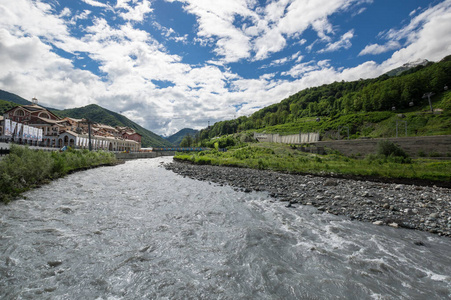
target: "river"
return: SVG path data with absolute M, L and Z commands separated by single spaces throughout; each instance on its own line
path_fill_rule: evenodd
M 376 226 L 321 212 L 310 206 L 289 208 L 262 192 L 243 193 L 227 186 L 222 186 L 181 177 L 162 167 L 160 163 L 171 162 L 171 157 L 129 161 L 124 164 L 112 167 L 104 167 L 76 173 L 24 194 L 23 198 L 6 205 L 0 205 L 0 299 L 360 299 L 451 299 L 451 239 L 419 231 Z

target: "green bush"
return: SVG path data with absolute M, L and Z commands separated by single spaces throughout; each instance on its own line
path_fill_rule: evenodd
M 387 157 L 386 160 L 391 163 L 395 163 L 402 164 L 411 163 L 412 161 L 410 157 L 406 157 L 400 156 L 391 155 Z
M 238 136 L 238 140 L 234 137 L 231 135 L 227 135 L 229 136 L 223 136 L 219 138 L 215 138 L 211 140 L 206 143 L 206 146 L 212 148 L 228 148 L 232 147 L 241 143 Z
M 195 158 L 195 163 L 202 165 L 211 164 L 212 164 L 212 158 L 207 157 L 203 156 L 201 157 L 199 157 Z
M 41 150 L 33 150 L 26 147 L 19 146 L 12 144 L 10 150 L 10 154 L 0 161 L 0 202 L 8 202 L 21 193 L 36 186 L 47 182 L 51 179 L 59 178 L 74 170 L 105 164 L 115 163 L 116 159 L 113 153 L 69 150 L 64 152 L 45 152 Z
M 268 163 L 264 160 L 260 158 L 259 160 L 258 158 L 257 164 L 257 168 L 260 169 L 266 169 L 268 167 Z
M 401 148 L 397 145 L 392 142 L 387 140 L 383 140 L 378 143 L 377 148 L 378 146 L 377 152 L 378 154 L 383 155 L 386 157 L 391 156 L 397 156 L 401 157 L 406 158 L 408 157 L 407 153 Z

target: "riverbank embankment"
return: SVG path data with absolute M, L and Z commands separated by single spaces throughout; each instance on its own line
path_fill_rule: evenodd
M 342 215 L 354 220 L 369 222 L 378 225 L 384 225 L 414 229 L 451 237 L 451 190 L 446 188 L 393 183 L 389 183 L 322 177 L 310 175 L 301 175 L 285 174 L 272 171 L 243 168 L 223 167 L 208 165 L 197 165 L 175 161 L 165 165 L 166 169 L 171 170 L 177 174 L 198 180 L 208 181 L 221 185 L 229 185 L 237 188 L 245 192 L 258 191 L 268 192 L 271 196 L 279 200 L 287 202 L 287 206 L 295 209 L 299 205 L 311 205 L 322 211 L 336 215 Z

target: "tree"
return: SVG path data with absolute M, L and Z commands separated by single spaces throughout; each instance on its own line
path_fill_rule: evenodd
M 190 134 L 187 134 L 183 139 L 181 143 L 180 142 L 180 147 L 190 147 L 192 145 L 193 141 L 192 136 L 191 138 Z

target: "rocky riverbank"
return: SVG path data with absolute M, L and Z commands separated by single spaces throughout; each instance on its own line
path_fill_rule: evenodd
M 258 170 L 243 168 L 222 167 L 206 165 L 196 165 L 174 161 L 165 165 L 165 168 L 183 176 L 198 180 L 209 181 L 221 185 L 229 185 L 237 188 L 245 192 L 258 191 L 266 191 L 274 198 L 287 202 L 287 206 L 294 208 L 298 205 L 312 205 L 325 212 L 337 215 L 343 215 L 355 220 L 370 222 L 376 225 L 386 225 L 394 227 L 401 227 L 431 232 L 443 236 L 451 237 L 451 189 L 432 186 L 424 186 L 331 178 L 308 175 L 300 175 L 284 174 L 266 170 Z

